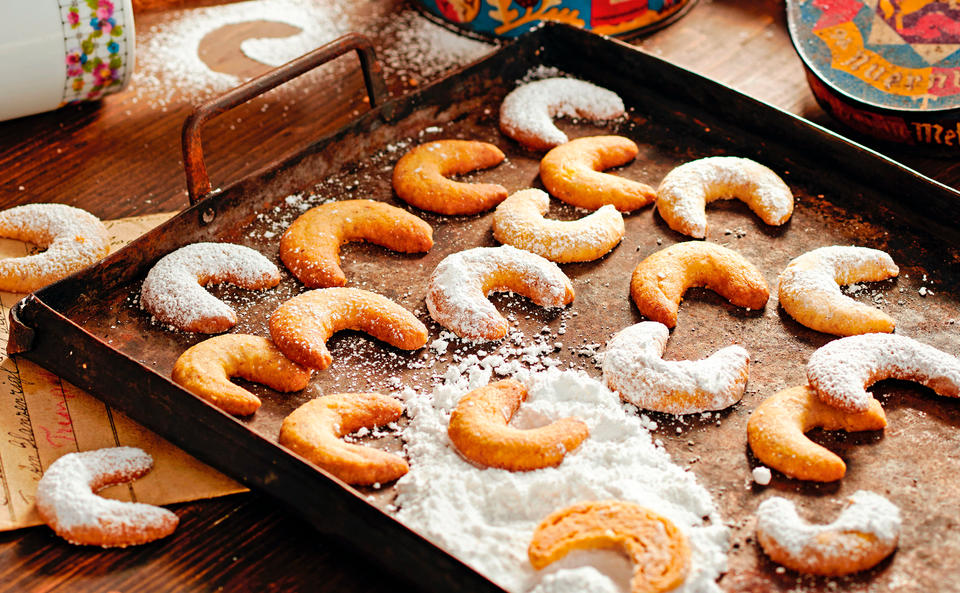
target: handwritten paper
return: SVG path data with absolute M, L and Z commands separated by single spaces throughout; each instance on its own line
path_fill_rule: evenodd
M 154 469 L 144 477 L 132 483 L 114 486 L 99 492 L 104 496 L 161 505 L 212 497 L 244 491 L 244 487 L 200 462 L 87 393 L 23 358 L 11 359 L 3 353 L 0 357 L 0 531 L 41 524 L 34 505 L 36 486 L 46 468 L 61 455 L 74 452 L 122 445 L 140 447 L 154 458 Z M 111 251 L 115 250 L 169 218 L 170 213 L 109 221 L 105 223 L 111 235 Z M 0 339 L 5 345 L 8 335 L 9 310 L 25 295 L 0 292 Z M 0 240 L 0 258 L 26 255 L 30 246 L 15 241 Z

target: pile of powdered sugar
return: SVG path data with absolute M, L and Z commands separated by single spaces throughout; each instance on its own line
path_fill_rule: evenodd
M 402 392 L 410 422 L 402 434 L 412 470 L 397 483 L 397 518 L 510 591 L 563 592 L 571 591 L 612 592 L 625 590 L 631 573 L 625 557 L 609 551 L 576 552 L 538 573 L 530 564 L 525 553 L 536 525 L 551 512 L 581 501 L 614 499 L 636 502 L 668 517 L 688 536 L 692 552 L 690 573 L 679 591 L 687 593 L 720 591 L 715 581 L 725 569 L 728 532 L 708 492 L 696 483 L 695 476 L 674 464 L 663 449 L 655 445 L 647 429 L 652 423 L 599 382 L 582 372 L 551 367 L 535 372 L 513 365 L 511 375 L 527 384 L 530 395 L 511 422 L 518 428 L 536 427 L 570 415 L 587 422 L 591 435 L 557 467 L 521 473 L 478 467 L 461 458 L 448 442 L 447 427 L 450 413 L 464 394 L 491 381 L 504 360 L 498 354 L 482 358 L 473 356 L 448 367 L 441 383 L 429 395 L 408 389 Z

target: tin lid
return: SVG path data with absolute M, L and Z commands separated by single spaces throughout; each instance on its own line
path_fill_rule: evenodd
M 795 46 L 805 64 L 831 91 L 875 111 L 934 115 L 960 107 L 960 3 L 956 0 L 787 0 L 788 27 Z
M 416 4 L 427 14 L 442 23 L 466 32 L 485 37 L 498 37 L 507 38 L 519 36 L 546 21 L 559 22 L 607 35 L 630 36 L 654 30 L 672 23 L 694 4 L 695 0 L 416 0 Z

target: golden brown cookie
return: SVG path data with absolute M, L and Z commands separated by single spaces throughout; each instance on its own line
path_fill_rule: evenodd
M 779 301 L 784 310 L 799 323 L 814 330 L 841 336 L 878 332 L 894 332 L 895 320 L 881 310 L 858 302 L 842 293 L 839 286 L 864 281 L 878 281 L 897 276 L 900 271 L 889 255 L 879 250 L 853 246 L 829 246 L 812 250 L 797 257 L 789 263 L 779 277 Z
M 270 316 L 269 327 L 274 343 L 288 358 L 305 366 L 320 370 L 327 368 L 332 361 L 332 356 L 324 343 L 336 332 L 349 329 L 364 332 L 397 348 L 408 350 L 418 349 L 425 344 L 428 336 L 427 329 L 412 313 L 385 297 L 368 291 L 352 288 L 327 288 L 305 292 L 281 304 Z
M 277 391 L 288 392 L 303 390 L 309 383 L 311 370 L 286 358 L 270 340 L 259 336 L 236 334 L 226 334 L 208 339 L 189 348 L 176 360 L 172 372 L 173 381 L 227 412 L 236 415 L 248 415 L 254 413 L 261 405 L 260 399 L 249 391 L 230 381 L 231 377 L 238 377 L 265 385 Z
M 875 566 L 894 551 L 898 544 L 901 522 L 899 508 L 880 495 L 862 490 L 854 493 L 849 499 L 849 504 L 832 523 L 821 525 L 810 524 L 799 517 L 793 503 L 781 497 L 772 497 L 762 502 L 757 511 L 757 539 L 764 552 L 775 562 L 802 573 L 826 576 L 841 576 L 866 570 Z
M 748 442 L 755 456 L 764 464 L 796 479 L 824 482 L 839 480 L 844 476 L 846 465 L 840 457 L 806 437 L 804 433 L 817 428 L 853 432 L 871 430 L 881 430 L 886 427 L 885 414 L 878 401 L 871 399 L 867 410 L 861 413 L 847 412 L 823 403 L 809 386 L 798 386 L 783 390 L 763 401 L 753 412 L 748 421 L 747 430 Z
M 562 558 L 572 551 L 590 549 L 615 549 L 627 555 L 633 563 L 633 575 L 631 581 L 631 593 L 659 593 L 671 591 L 683 583 L 690 569 L 690 549 L 686 536 L 667 518 L 637 504 L 621 501 L 601 501 L 597 502 L 584 502 L 556 511 L 543 520 L 536 529 L 528 549 L 528 556 L 532 566 L 539 570 Z
M 509 422 L 527 396 L 527 389 L 522 383 L 509 379 L 496 382 L 469 392 L 461 399 L 451 415 L 448 427 L 448 436 L 455 447 L 464 457 L 480 465 L 515 471 L 527 471 L 560 465 L 567 453 L 577 448 L 590 432 L 585 423 L 575 418 L 563 418 L 541 427 L 523 430 L 509 426 Z
M 949 397 L 960 397 L 960 359 L 931 346 L 901 335 L 876 333 L 847 337 L 830 342 L 813 353 L 807 365 L 807 376 L 809 383 L 821 401 L 842 410 L 861 413 L 877 402 L 865 389 L 876 382 L 886 379 L 895 379 L 917 382 L 930 388 L 939 395 Z
M 634 270 L 630 286 L 631 295 L 640 312 L 649 319 L 662 323 L 669 328 L 675 327 L 680 303 L 686 290 L 691 287 L 705 287 L 718 293 L 736 306 L 755 310 L 764 308 L 769 296 L 769 291 L 760 271 L 741 255 L 734 251 L 716 244 L 702 241 L 693 241 L 675 244 L 652 254 L 638 264 Z
M 491 209 L 507 197 L 508 192 L 503 186 L 496 184 L 458 182 L 448 177 L 495 166 L 506 157 L 495 145 L 483 142 L 462 140 L 438 140 L 417 146 L 404 155 L 397 163 L 393 171 L 393 187 L 399 197 L 406 202 L 420 209 L 447 215 L 462 215 L 475 214 Z
M 160 507 L 141 503 L 126 502 L 99 497 L 94 493 L 110 485 L 132 481 L 148 473 L 153 466 L 153 459 L 141 449 L 130 447 L 115 447 L 63 455 L 49 466 L 37 485 L 36 506 L 39 516 L 57 535 L 74 544 L 108 547 L 123 547 L 147 543 L 170 535 L 176 529 L 179 520 L 176 514 Z
M 279 439 L 280 443 L 350 485 L 369 485 L 386 483 L 397 479 L 407 473 L 409 468 L 407 462 L 399 456 L 369 447 L 343 442 L 340 438 L 362 428 L 375 428 L 396 420 L 403 414 L 403 408 L 399 400 L 377 393 L 338 393 L 317 398 L 302 405 L 285 418 L 282 424 Z
M 625 230 L 623 217 L 612 205 L 608 205 L 578 220 L 570 221 L 549 220 L 544 218 L 549 208 L 549 194 L 537 189 L 526 189 L 514 193 L 497 207 L 493 220 L 493 234 L 498 241 L 531 252 L 558 263 L 581 262 L 599 259 L 612 250 L 622 240 Z
M 632 211 L 652 203 L 656 198 L 656 191 L 648 185 L 616 175 L 602 172 L 607 169 L 626 164 L 635 158 L 638 153 L 638 147 L 632 140 L 619 136 L 597 136 L 574 139 L 549 151 L 540 162 L 540 178 L 551 195 L 571 205 L 592 210 L 596 210 L 609 203 L 622 212 Z
M 535 254 L 505 245 L 495 248 L 475 248 L 448 255 L 437 267 L 431 276 L 426 298 L 426 303 L 431 316 L 436 322 L 463 338 L 474 340 L 497 340 L 505 337 L 509 329 L 509 323 L 486 298 L 487 293 L 494 291 L 511 291 L 529 298 L 538 305 L 548 307 L 561 307 L 573 301 L 574 291 L 570 281 L 557 265 Z
M 680 165 L 669 172 L 662 180 L 657 191 L 656 205 L 658 212 L 671 229 L 694 238 L 705 238 L 707 233 L 706 204 L 719 199 L 738 199 L 744 202 L 767 224 L 777 226 L 784 224 L 791 217 L 794 207 L 794 200 L 791 190 L 772 170 L 750 159 L 735 157 L 708 157 Z
M 109 237 L 106 229 L 97 217 L 81 209 L 61 204 L 23 204 L 0 212 L 0 237 L 31 243 L 47 250 L 38 254 L 0 260 L 0 290 L 9 292 L 22 293 L 31 292 L 62 278 L 97 261 L 109 253 Z
M 305 285 L 312 288 L 342 286 L 346 284 L 346 277 L 340 266 L 339 250 L 342 244 L 353 241 L 366 241 L 402 253 L 426 252 L 433 246 L 432 229 L 429 224 L 418 217 L 403 210 L 385 203 L 371 200 L 347 200 L 320 205 L 309 210 L 297 218 L 281 237 L 279 252 L 281 261 Z

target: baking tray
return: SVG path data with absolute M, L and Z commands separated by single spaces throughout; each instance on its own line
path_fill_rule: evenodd
M 26 297 L 12 312 L 9 353 L 30 359 L 91 392 L 219 470 L 286 503 L 320 531 L 339 538 L 424 591 L 499 591 L 491 582 L 393 519 L 385 510 L 393 491 L 349 488 L 275 443 L 281 419 L 298 405 L 325 392 L 377 389 L 390 393 L 400 384 L 427 388 L 455 353 L 401 352 L 346 331 L 329 341 L 336 362 L 301 393 L 285 397 L 251 384 L 265 404 L 251 419 L 234 419 L 179 388 L 167 378 L 177 355 L 206 336 L 178 333 L 153 324 L 137 303 L 138 287 L 149 268 L 164 254 L 195 241 L 230 241 L 252 246 L 276 261 L 279 234 L 300 212 L 296 204 L 361 197 L 383 200 L 405 207 L 390 191 L 391 166 L 412 145 L 437 138 L 462 137 L 494 142 L 505 150 L 509 161 L 467 179 L 500 182 L 511 191 L 538 184 L 539 154 L 528 153 L 498 132 L 497 113 L 502 97 L 532 70 L 547 67 L 611 88 L 625 98 L 630 117 L 606 126 L 566 121 L 560 124 L 572 137 L 617 132 L 638 141 L 641 155 L 618 172 L 655 185 L 673 166 L 697 157 L 726 154 L 755 158 L 782 174 L 796 194 L 796 214 L 783 228 L 766 227 L 739 201 L 711 205 L 709 239 L 732 247 L 759 266 L 775 294 L 776 276 L 794 256 L 821 245 L 854 244 L 886 249 L 902 268 L 899 279 L 857 287 L 855 297 L 880 304 L 898 320 L 898 331 L 956 354 L 958 347 L 960 256 L 960 194 L 824 129 L 622 43 L 561 25 L 549 24 L 407 97 L 387 101 L 368 42 L 354 35 L 319 53 L 359 52 L 372 108 L 336 133 L 322 137 L 298 154 L 218 190 L 209 188 L 198 137 L 203 121 L 323 60 L 293 63 L 197 110 L 185 127 L 186 162 L 193 206 L 99 264 Z M 799 482 L 777 474 L 769 487 L 759 487 L 748 479 L 753 460 L 745 441 L 746 418 L 761 400 L 781 389 L 804 382 L 804 365 L 811 352 L 833 338 L 801 327 L 778 308 L 775 296 L 763 311 L 738 310 L 710 291 L 689 290 L 667 350 L 667 358 L 700 358 L 730 343 L 743 343 L 752 354 L 750 382 L 742 402 L 725 412 L 676 418 L 655 414 L 657 439 L 710 490 L 732 532 L 728 571 L 719 584 L 727 591 L 948 591 L 960 573 L 960 497 L 956 496 L 960 472 L 960 405 L 912 384 L 886 382 L 877 387 L 891 423 L 885 432 L 812 435 L 848 460 L 848 476 L 825 486 Z M 753 515 L 759 502 L 774 492 L 799 501 L 807 517 L 834 517 L 838 498 L 862 488 L 888 495 L 902 508 L 905 521 L 899 552 L 873 570 L 837 581 L 777 571 L 752 541 Z M 558 359 L 598 376 L 591 355 L 616 331 L 641 319 L 628 298 L 630 271 L 647 254 L 682 240 L 648 207 L 627 217 L 624 243 L 600 261 L 563 266 L 576 287 L 575 316 L 536 308 L 523 299 L 498 294 L 493 302 L 516 312 L 517 326 L 528 336 L 566 324 Z M 441 330 L 427 318 L 423 301 L 426 281 L 436 264 L 448 254 L 476 245 L 492 245 L 491 216 L 445 217 L 417 212 L 435 227 L 435 246 L 428 254 L 400 255 L 359 243 L 344 248 L 344 263 L 350 285 L 377 291 L 419 314 L 435 339 Z M 305 289 L 285 273 L 280 286 L 262 294 L 221 287 L 212 289 L 235 307 L 241 320 L 233 331 L 267 335 L 266 318 L 279 303 Z M 550 216 L 569 219 L 584 214 L 554 203 Z M 461 356 L 490 346 L 458 346 Z

